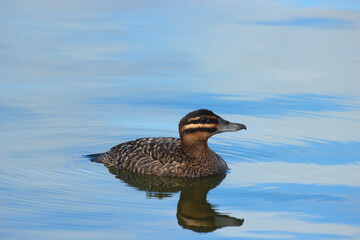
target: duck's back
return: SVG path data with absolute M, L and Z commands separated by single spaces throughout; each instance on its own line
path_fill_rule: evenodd
M 158 138 L 143 138 L 123 143 L 113 147 L 107 152 L 100 155 L 98 161 L 111 165 L 116 166 L 136 172 L 144 174 L 151 174 L 160 175 L 175 176 L 179 174 L 179 170 L 183 164 L 187 157 L 187 156 L 181 148 L 180 139 L 176 138 L 166 138 L 160 137 Z

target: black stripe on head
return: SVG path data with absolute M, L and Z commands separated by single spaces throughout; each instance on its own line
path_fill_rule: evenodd
M 192 120 L 187 122 L 186 124 L 204 124 L 203 120 L 200 118 L 201 119 Z M 209 124 L 213 123 L 217 124 L 219 123 L 217 119 L 212 118 L 208 118 L 209 117 L 203 116 L 207 118 L 206 122 L 205 123 Z
M 218 116 L 211 111 L 206 109 L 200 109 L 189 113 L 182 118 L 179 123 L 179 127 L 182 126 L 193 123 L 202 123 L 201 121 L 199 122 L 193 122 L 191 121 L 196 121 L 199 120 L 195 118 L 199 118 L 203 116 L 207 116 L 209 119 L 214 118 L 219 118 L 219 116 Z M 187 121 L 190 120 L 190 122 Z M 204 123 L 206 123 L 205 121 Z
M 197 128 L 189 128 L 184 130 L 183 133 L 188 134 L 194 133 L 197 132 L 210 132 L 208 133 L 216 132 L 217 130 L 217 128 L 203 128 L 199 127 Z

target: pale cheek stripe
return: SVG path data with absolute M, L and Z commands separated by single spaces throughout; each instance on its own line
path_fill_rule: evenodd
M 218 125 L 216 124 L 204 124 L 198 123 L 200 124 L 190 124 L 183 126 L 182 130 L 192 129 L 201 128 L 217 128 Z

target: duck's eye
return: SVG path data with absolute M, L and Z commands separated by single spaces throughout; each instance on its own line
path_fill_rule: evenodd
M 200 118 L 200 122 L 203 123 L 208 123 L 209 122 L 209 118 L 203 116 L 203 117 Z

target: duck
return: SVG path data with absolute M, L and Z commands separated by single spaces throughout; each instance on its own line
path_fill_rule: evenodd
M 99 154 L 88 155 L 92 161 L 105 164 L 107 167 L 113 166 L 131 171 L 140 174 L 170 177 L 183 177 L 192 178 L 205 177 L 224 174 L 230 169 L 225 161 L 208 146 L 208 139 L 215 134 L 226 132 L 233 132 L 247 129 L 244 124 L 230 122 L 224 119 L 207 109 L 198 109 L 187 114 L 181 119 L 178 126 L 180 138 L 166 137 L 154 137 L 142 138 L 122 143 L 113 147 L 107 152 Z

